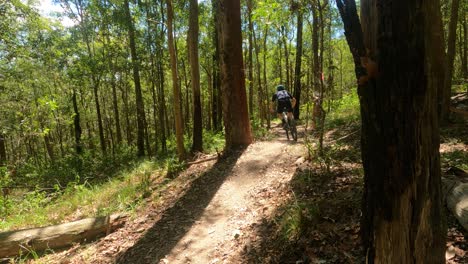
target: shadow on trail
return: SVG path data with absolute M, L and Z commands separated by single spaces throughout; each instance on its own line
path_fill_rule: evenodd
M 189 190 L 170 208 L 163 212 L 161 219 L 156 222 L 136 244 L 118 256 L 114 263 L 157 263 L 171 251 L 202 215 L 204 211 L 220 187 L 233 169 L 237 161 L 245 149 L 240 149 L 229 153 L 220 158 L 211 169 L 193 181 Z
M 283 264 L 306 263 L 363 263 L 358 237 L 359 225 L 359 208 L 362 184 L 359 176 L 350 177 L 349 171 L 339 170 L 328 173 L 324 170 L 315 168 L 304 170 L 297 170 L 289 186 L 290 190 L 294 193 L 294 199 L 275 210 L 273 218 L 264 219 L 262 223 L 254 227 L 253 233 L 257 240 L 251 242 L 243 251 L 243 263 L 279 263 Z

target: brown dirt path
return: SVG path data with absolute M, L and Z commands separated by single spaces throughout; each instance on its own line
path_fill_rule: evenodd
M 229 259 L 236 259 L 235 255 L 240 253 L 242 249 L 237 247 L 235 242 L 248 236 L 243 233 L 250 226 L 258 224 L 275 209 L 275 202 L 280 194 L 276 190 L 290 181 L 296 169 L 295 163 L 304 153 L 303 143 L 286 140 L 283 130 L 274 127 L 275 139 L 268 141 L 259 141 L 252 144 L 245 150 L 232 153 L 216 162 L 209 162 L 191 167 L 175 179 L 184 182 L 167 190 L 168 198 L 161 197 L 159 204 L 154 204 L 134 219 L 129 221 L 122 229 L 84 248 L 77 247 L 58 254 L 54 258 L 46 260 L 61 263 L 230 263 Z M 268 199 L 264 198 L 267 189 Z

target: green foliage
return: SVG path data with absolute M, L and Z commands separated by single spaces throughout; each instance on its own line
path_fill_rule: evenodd
M 205 152 L 211 153 L 216 151 L 216 152 L 220 151 L 224 149 L 225 143 L 224 133 L 222 132 L 218 132 L 206 130 L 203 133 L 203 144 L 204 144 L 203 148 Z
M 320 214 L 319 209 L 316 205 L 309 203 L 303 202 L 299 202 L 295 199 L 292 204 L 282 210 L 284 210 L 277 221 L 278 229 L 283 239 L 289 241 L 294 241 L 301 237 L 308 229 L 313 227 L 317 220 Z
M 104 156 L 99 153 L 87 151 L 80 155 L 72 154 L 56 160 L 52 163 L 40 165 L 34 164 L 33 160 L 21 164 L 17 164 L 17 175 L 14 180 L 16 184 L 24 186 L 37 186 L 51 187 L 57 184 L 62 187 L 66 186 L 71 183 L 81 184 L 85 182 L 98 183 L 106 180 L 111 177 L 119 170 L 132 165 L 136 160 L 134 150 L 130 148 L 122 147 L 111 156 Z
M 153 181 L 165 175 L 165 169 L 162 165 L 161 161 L 149 161 L 134 162 L 132 167 L 120 171 L 113 179 L 109 179 L 101 184 L 92 184 L 85 182 L 81 184 L 77 183 L 69 183 L 65 189 L 59 191 L 47 192 L 38 190 L 15 195 L 10 198 L 9 202 L 14 204 L 14 207 L 10 206 L 9 210 L 0 221 L 0 230 L 46 225 L 59 223 L 65 220 L 71 220 L 100 215 L 105 215 L 116 212 L 132 212 L 148 197 L 152 194 L 153 189 Z M 163 187 L 165 183 L 163 180 L 159 188 Z M 171 164 L 168 159 L 167 164 Z
M 269 135 L 268 130 L 266 127 L 262 126 L 261 121 L 257 119 L 255 119 L 251 121 L 251 126 L 253 135 L 255 139 L 263 139 L 268 138 Z
M 441 153 L 441 163 L 445 165 L 443 166 L 450 167 L 456 167 L 461 169 L 465 171 L 468 171 L 468 162 L 467 164 L 468 158 L 468 154 L 466 151 L 460 150 L 453 150 L 453 151 Z
M 326 129 L 336 128 L 345 125 L 356 122 L 360 119 L 359 99 L 357 93 L 353 91 L 353 92 L 346 94 L 339 100 L 334 101 L 332 107 L 333 110 L 329 113 L 327 117 L 328 119 L 326 123 Z

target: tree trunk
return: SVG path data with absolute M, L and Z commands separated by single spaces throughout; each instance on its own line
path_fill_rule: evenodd
M 219 40 L 220 36 L 219 11 L 219 0 L 212 0 L 212 7 L 214 15 L 213 18 L 214 26 L 215 28 L 213 36 L 213 42 L 215 51 L 213 55 L 213 90 L 212 113 L 212 117 L 213 127 L 216 131 L 220 131 L 222 127 L 222 105 L 221 78 L 220 67 L 221 69 L 220 54 L 220 45 Z
M 112 100 L 114 116 L 116 133 L 117 140 L 117 144 L 121 144 L 122 142 L 122 136 L 121 129 L 119 112 L 117 94 L 116 84 L 115 77 L 115 72 L 114 65 L 111 58 L 109 58 L 109 62 L 111 67 L 111 78 L 112 96 Z
M 294 96 L 296 100 L 296 104 L 294 108 L 294 119 L 299 120 L 300 114 L 300 110 L 301 88 L 301 70 L 302 52 L 302 48 L 303 14 L 299 8 L 297 11 L 297 22 L 296 55 L 295 69 L 294 88 Z
M 443 124 L 447 121 L 449 112 L 451 92 L 454 63 L 456 47 L 455 48 L 456 40 L 456 33 L 458 18 L 459 0 L 452 0 L 451 13 L 449 25 L 449 30 L 448 34 L 447 47 L 445 78 L 443 89 L 439 98 L 441 99 L 439 113 L 440 120 Z
M 253 79 L 253 36 L 254 32 L 252 20 L 252 0 L 248 0 L 247 2 L 248 22 L 248 30 L 249 28 L 248 35 L 248 74 L 249 86 L 248 97 L 249 113 L 251 117 L 254 116 L 253 95 L 254 84 Z
M 313 64 L 313 83 L 314 91 L 312 96 L 313 98 L 313 113 L 311 125 L 312 130 L 317 129 L 320 122 L 321 116 L 321 109 L 322 109 L 320 96 L 316 92 L 320 90 L 319 85 L 320 71 L 319 64 L 320 66 L 319 57 L 319 25 L 317 11 L 317 4 L 314 0 L 312 10 L 313 15 L 312 34 L 312 42 Z
M 6 152 L 5 135 L 4 133 L 0 132 L 0 167 L 5 166 L 6 166 L 7 160 Z
M 124 3 L 126 21 L 128 29 L 128 34 L 130 45 L 130 49 L 132 61 L 133 76 L 134 80 L 135 88 L 136 103 L 137 125 L 137 147 L 138 151 L 137 156 L 141 157 L 145 155 L 145 126 L 146 126 L 144 105 L 142 93 L 141 88 L 139 68 L 139 62 L 136 50 L 134 26 L 129 6 L 129 1 L 125 0 Z
M 73 222 L 52 226 L 4 232 L 0 234 L 0 258 L 11 257 L 21 254 L 22 251 L 28 251 L 32 250 L 38 252 L 50 249 L 56 249 L 70 246 L 75 243 L 92 240 L 100 235 L 108 233 L 123 225 L 125 219 L 120 215 L 113 215 L 105 217 L 89 218 Z
M 259 46 L 257 43 L 257 38 L 254 30 L 253 35 L 253 40 L 255 49 L 256 65 L 257 78 L 258 90 L 257 100 L 258 108 L 258 112 L 261 125 L 263 126 L 265 118 L 265 113 L 264 108 L 262 103 L 263 93 L 263 88 L 261 74 L 261 67 L 259 55 Z
M 222 72 L 223 110 L 225 128 L 226 148 L 229 149 L 241 146 L 249 145 L 252 141 L 246 94 L 242 52 L 241 16 L 240 13 L 240 0 L 221 0 L 220 3 L 220 44 Z
M 95 103 L 97 118 L 98 123 L 99 135 L 101 150 L 103 154 L 106 154 L 106 150 L 107 148 L 104 134 L 104 130 L 102 118 L 100 105 L 98 92 L 99 86 L 100 81 L 95 78 L 93 78 L 93 91 Z
M 463 18 L 462 26 L 463 30 L 462 49 L 463 50 L 462 55 L 461 63 L 462 67 L 462 76 L 465 80 L 465 82 L 468 78 L 468 53 L 467 55 L 468 49 L 468 37 L 467 26 L 466 15 L 464 15 Z M 467 94 L 468 92 L 468 87 L 467 89 Z
M 191 152 L 201 152 L 203 148 L 202 129 L 202 114 L 200 94 L 200 79 L 199 66 L 198 43 L 199 26 L 198 25 L 198 4 L 197 0 L 190 0 L 190 8 L 189 31 L 189 53 L 191 69 L 191 73 L 193 97 L 193 142 Z
M 172 77 L 173 85 L 173 101 L 175 117 L 176 140 L 177 146 L 177 150 L 179 161 L 183 161 L 185 158 L 185 149 L 183 139 L 183 125 L 181 103 L 181 98 L 180 91 L 178 87 L 179 80 L 178 82 L 177 64 L 175 50 L 173 35 L 173 18 L 174 14 L 172 4 L 172 0 L 166 0 L 167 6 L 167 23 L 168 43 L 170 56 Z
M 437 113 L 437 86 L 443 84 L 443 69 L 439 53 L 444 50 L 439 29 L 440 13 L 438 0 L 389 2 L 385 5 L 377 4 L 377 0 L 361 1 L 364 37 L 364 41 L 354 1 L 337 0 L 337 5 L 345 25 L 345 34 L 354 59 L 359 86 L 358 90 L 361 106 L 362 130 L 361 144 L 364 173 L 364 191 L 361 228 L 364 248 L 367 259 L 366 263 L 444 263 L 445 236 L 446 232 L 442 204 L 439 147 L 439 132 Z
M 261 107 L 264 114 L 263 114 L 266 120 L 267 124 L 267 128 L 270 129 L 270 116 L 268 113 L 268 106 L 269 102 L 268 98 L 267 71 L 267 39 L 269 31 L 269 26 L 265 24 L 265 29 L 263 41 L 263 51 L 264 49 L 263 56 L 263 80 L 264 86 L 262 94 L 263 96 L 261 99 Z
M 287 89 L 290 89 L 291 85 L 290 76 L 290 66 L 289 53 L 287 37 L 286 38 L 287 33 L 285 31 L 285 27 L 283 26 L 281 26 L 281 33 L 284 47 L 285 53 L 285 59 L 286 77 L 286 85 Z

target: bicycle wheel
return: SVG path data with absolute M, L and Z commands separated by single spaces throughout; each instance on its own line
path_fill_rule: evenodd
M 297 130 L 295 120 L 294 118 L 290 119 L 289 122 L 291 124 L 289 124 L 291 135 L 292 136 L 294 141 L 297 141 Z
M 283 118 L 284 124 L 283 129 L 285 130 L 287 139 L 289 140 L 289 133 L 290 129 L 288 117 L 286 113 L 284 111 L 283 113 Z

